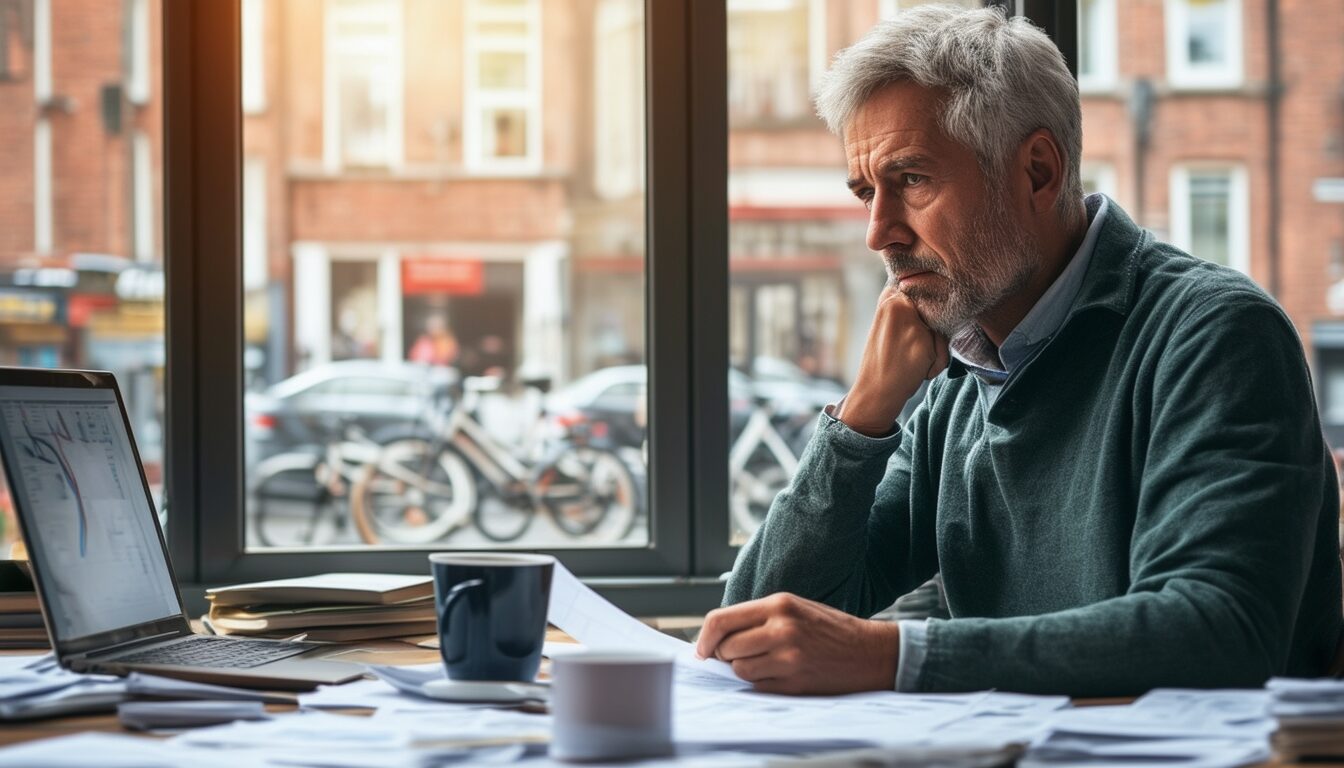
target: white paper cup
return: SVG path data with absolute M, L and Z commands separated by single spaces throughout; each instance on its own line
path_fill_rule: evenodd
M 666 756 L 673 753 L 672 730 L 672 681 L 673 663 L 671 657 L 654 653 L 594 651 L 552 658 L 551 712 L 554 728 L 549 752 L 553 758 L 569 761 L 598 761 Z

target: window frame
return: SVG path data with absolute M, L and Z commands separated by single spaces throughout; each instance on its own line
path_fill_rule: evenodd
M 1248 183 L 1246 166 L 1235 162 L 1193 161 L 1173 164 L 1170 173 L 1170 190 L 1171 244 L 1203 260 L 1208 258 L 1191 250 L 1193 244 L 1191 192 L 1191 175 L 1200 172 L 1224 172 L 1228 178 L 1228 266 L 1249 276 L 1251 272 Z
M 1194 65 L 1190 62 L 1185 43 L 1188 38 L 1188 0 L 1164 0 L 1165 40 L 1167 76 L 1169 84 L 1175 89 L 1229 89 L 1241 86 L 1244 78 L 1244 16 L 1242 0 L 1227 0 L 1228 16 L 1224 25 L 1229 60 L 1225 66 Z
M 718 603 L 723 590 L 719 575 L 730 568 L 739 548 L 729 545 L 728 482 L 728 217 L 726 4 L 721 0 L 691 0 L 687 4 L 645 1 L 647 290 L 650 546 L 553 550 L 570 568 L 628 610 L 644 614 L 698 613 Z M 244 532 L 243 421 L 242 138 L 240 0 L 232 2 L 164 4 L 165 231 L 167 384 L 168 492 L 172 502 L 166 534 L 175 567 L 193 601 L 202 585 L 300 575 L 328 570 L 424 571 L 426 550 L 393 548 L 246 552 Z M 1073 36 L 1072 0 L 1051 0 L 1060 28 Z

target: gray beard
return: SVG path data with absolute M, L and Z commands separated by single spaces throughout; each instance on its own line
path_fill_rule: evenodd
M 948 286 L 931 289 L 912 286 L 899 288 L 916 307 L 927 326 L 946 338 L 951 338 L 1013 294 L 1025 287 L 1040 259 L 1039 250 L 1028 234 L 1008 217 L 1004 206 L 999 202 L 975 218 L 954 241 L 949 263 L 914 252 L 889 250 L 883 253 L 888 272 L 888 285 L 899 284 L 893 276 L 902 271 L 927 270 L 942 276 Z M 992 195 L 991 200 L 1002 201 L 997 195 Z

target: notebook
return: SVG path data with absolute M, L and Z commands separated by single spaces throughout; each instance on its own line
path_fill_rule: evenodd
M 185 679 L 252 687 L 304 690 L 357 678 L 363 670 L 355 665 L 307 658 L 323 647 L 306 643 L 196 635 L 191 630 L 119 390 L 110 372 L 0 368 L 0 455 L 25 543 L 45 623 L 60 665 L 73 671 L 121 674 L 136 670 Z

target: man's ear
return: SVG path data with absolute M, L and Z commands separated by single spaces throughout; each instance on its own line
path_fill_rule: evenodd
M 1020 167 L 1025 172 L 1029 185 L 1028 193 L 1032 212 L 1038 214 L 1051 210 L 1055 205 L 1062 191 L 1065 177 L 1066 162 L 1064 152 L 1049 129 L 1042 128 L 1034 131 L 1023 140 L 1019 153 Z

